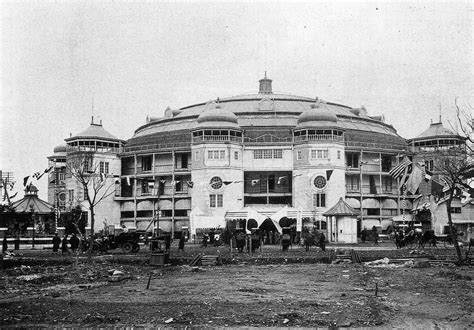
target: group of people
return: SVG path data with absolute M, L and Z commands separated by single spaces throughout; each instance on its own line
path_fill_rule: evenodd
M 372 240 L 376 246 L 377 245 L 378 245 L 379 238 L 379 234 L 376 226 L 373 226 L 371 230 L 369 231 L 364 227 L 365 228 L 361 231 L 361 235 L 360 235 L 362 243 L 364 243 L 367 241 Z
M 57 232 L 53 238 L 53 254 L 58 254 L 59 252 L 59 248 L 61 248 L 62 255 L 63 254 L 70 254 L 69 248 L 69 244 L 70 245 L 72 252 L 75 253 L 79 247 L 80 243 L 80 241 L 76 234 L 72 234 L 71 238 L 69 239 L 68 240 L 68 235 L 66 235 L 61 239 L 58 234 Z

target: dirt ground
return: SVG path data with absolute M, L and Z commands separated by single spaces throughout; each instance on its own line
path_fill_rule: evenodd
M 419 253 L 409 251 L 376 249 L 359 251 L 365 260 L 386 256 L 392 258 L 408 258 L 399 262 L 373 266 L 343 262 L 336 264 L 320 263 L 332 252 L 306 251 L 301 248 L 285 253 L 278 250 L 262 252 L 253 255 L 221 253 L 223 265 L 191 267 L 186 264 L 196 253 L 217 254 L 215 249 L 203 250 L 197 247 L 173 261 L 182 264 L 162 267 L 148 265 L 149 254 L 146 250 L 137 255 L 114 254 L 94 257 L 90 262 L 83 256 L 75 266 L 73 257 L 52 256 L 50 252 L 22 253 L 8 268 L 1 270 L 0 325 L 18 327 L 41 326 L 47 327 L 56 326 L 105 327 L 113 326 L 178 327 L 190 326 L 203 327 L 247 327 L 251 326 L 268 327 L 366 327 L 370 326 L 411 328 L 442 327 L 474 328 L 473 306 L 473 266 L 458 267 L 442 259 L 452 259 L 454 249 L 427 249 Z M 429 264 L 416 263 L 423 267 L 417 268 L 407 259 L 418 257 L 440 259 Z

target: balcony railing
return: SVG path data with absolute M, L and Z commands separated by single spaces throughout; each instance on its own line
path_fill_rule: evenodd
M 81 152 L 85 151 L 94 152 L 113 153 L 120 153 L 121 149 L 120 148 L 108 147 L 104 147 L 84 146 L 68 146 L 67 149 L 67 153 L 77 152 L 81 151 Z
M 343 142 L 345 137 L 336 135 L 328 134 L 317 134 L 315 135 L 311 135 L 295 136 L 294 139 L 295 142 L 308 141 L 313 142 L 322 141 Z
M 194 143 L 205 142 L 234 142 L 238 143 L 242 142 L 242 138 L 241 137 L 231 136 L 208 135 L 203 135 L 205 136 L 197 136 L 192 138 L 192 142 Z

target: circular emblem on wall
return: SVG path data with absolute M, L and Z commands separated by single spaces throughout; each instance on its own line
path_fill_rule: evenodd
M 59 200 L 63 202 L 66 200 L 66 194 L 65 193 L 61 193 L 60 195 L 59 193 Z
M 210 182 L 210 186 L 214 189 L 220 189 L 222 187 L 223 183 L 221 178 L 217 176 L 211 178 Z
M 313 182 L 314 186 L 319 189 L 323 189 L 325 187 L 327 183 L 326 178 L 320 175 L 316 177 Z

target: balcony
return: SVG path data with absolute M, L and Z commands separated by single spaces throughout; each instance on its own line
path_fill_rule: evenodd
M 204 135 L 202 136 L 196 136 L 192 137 L 192 143 L 212 142 L 217 143 L 224 142 L 228 142 L 241 143 L 242 141 L 242 137 L 233 136 L 217 135 Z
M 311 135 L 295 136 L 294 138 L 294 142 L 325 142 L 329 141 L 332 142 L 342 142 L 344 141 L 344 137 L 339 135 L 325 134 L 314 134 L 316 135 Z

